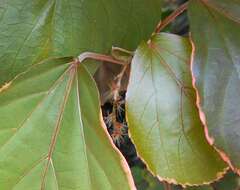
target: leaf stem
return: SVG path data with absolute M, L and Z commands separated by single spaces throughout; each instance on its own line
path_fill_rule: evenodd
M 122 79 L 124 75 L 124 74 L 126 71 L 128 65 L 124 65 L 120 73 L 117 75 L 116 80 L 116 89 L 114 93 L 114 100 L 117 101 L 117 97 L 119 96 L 119 92 L 121 88 L 121 85 Z
M 114 47 L 113 45 L 112 50 L 113 51 L 117 51 L 133 56 L 134 54 L 134 52 L 118 47 Z
M 185 3 L 180 6 L 172 13 L 166 18 L 162 21 L 159 22 L 156 28 L 154 33 L 158 33 L 169 24 L 178 16 L 184 12 L 187 8 L 188 6 L 188 2 Z
M 77 61 L 80 63 L 81 63 L 85 60 L 87 59 L 91 59 L 99 61 L 103 61 L 112 63 L 122 65 L 126 65 L 129 63 L 121 61 L 116 59 L 111 56 L 106 55 L 102 54 L 95 53 L 91 52 L 85 52 L 81 54 L 78 57 Z

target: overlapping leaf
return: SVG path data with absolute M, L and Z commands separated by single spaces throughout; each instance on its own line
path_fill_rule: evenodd
M 24 190 L 28 189 L 35 190 L 43 189 L 54 190 L 111 190 L 134 189 L 130 171 L 124 159 L 112 146 L 104 129 L 103 123 L 100 114 L 99 99 L 95 83 L 83 65 L 78 66 L 66 58 L 50 60 L 44 63 L 36 65 L 32 69 L 16 78 L 11 84 L 0 92 L 0 189 L 9 190 Z
M 233 173 L 234 172 L 229 172 L 220 180 L 216 182 L 209 185 L 207 185 L 196 187 L 190 187 L 183 190 L 235 190 L 239 189 L 239 177 L 238 175 Z
M 224 171 L 226 166 L 212 147 L 207 142 L 204 135 L 204 130 L 199 118 L 198 110 L 195 104 L 196 100 L 195 93 L 192 84 L 190 68 L 190 55 L 191 49 L 187 39 L 179 37 L 174 35 L 162 33 L 153 37 L 150 44 L 143 43 L 138 49 L 133 59 L 132 64 L 130 80 L 127 93 L 127 115 L 130 133 L 139 154 L 146 163 L 151 171 L 161 179 L 164 179 L 172 183 L 177 183 L 185 185 L 190 185 L 208 183 L 220 177 Z
M 215 188 L 213 189 L 222 190 L 235 190 L 239 189 L 240 185 L 239 183 L 240 179 L 240 177 L 236 174 L 232 172 L 229 172 L 228 174 L 224 176 L 224 178 L 217 182 L 211 185 Z
M 192 68 L 195 81 L 199 96 L 199 103 L 202 119 L 206 126 L 206 134 L 210 143 L 215 145 L 222 156 L 239 174 L 240 172 L 240 101 L 240 34 L 240 1 L 238 0 L 233 1 L 223 0 L 195 0 L 190 2 L 189 15 L 193 42 L 195 46 L 194 58 Z
M 160 18 L 161 12 L 161 0 L 102 0 L 5 0 L 0 0 L 0 85 L 7 81 L 20 72 L 29 66 L 42 60 L 47 57 L 54 56 L 75 56 L 84 51 L 91 51 L 105 53 L 109 51 L 113 45 L 129 49 L 136 48 L 136 45 L 144 38 L 148 38 Z

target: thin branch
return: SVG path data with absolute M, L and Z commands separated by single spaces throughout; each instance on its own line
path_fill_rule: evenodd
M 127 65 L 123 66 L 123 67 L 121 71 L 116 77 L 116 85 L 115 83 L 116 87 L 115 85 L 115 90 L 113 94 L 114 94 L 113 97 L 114 101 L 117 101 L 119 94 L 120 88 L 121 90 L 121 85 L 122 79 L 124 75 L 124 74 L 126 71 L 128 65 Z
M 124 141 L 123 136 L 127 134 L 123 131 L 123 129 L 125 125 L 118 122 L 117 119 L 117 115 L 119 114 L 120 110 L 119 108 L 121 107 L 120 100 L 120 93 L 122 81 L 124 75 L 128 66 L 129 65 L 124 65 L 121 70 L 121 71 L 116 77 L 114 80 L 115 83 L 112 84 L 114 84 L 113 93 L 113 106 L 112 115 L 111 113 L 112 118 L 113 134 L 115 133 L 115 135 L 113 136 L 111 135 L 113 139 L 114 142 L 118 144 L 119 147 L 122 141 Z
M 158 33 L 169 24 L 178 16 L 184 12 L 187 8 L 188 6 L 188 2 L 185 3 L 180 6 L 171 14 L 161 22 L 161 20 L 158 24 L 155 30 L 155 33 Z
M 78 56 L 78 60 L 76 60 L 80 63 L 82 63 L 84 60 L 89 59 L 100 61 L 103 61 L 112 63 L 122 65 L 126 65 L 129 63 L 121 61 L 116 59 L 111 56 L 101 54 L 90 52 L 85 52 L 83 53 Z

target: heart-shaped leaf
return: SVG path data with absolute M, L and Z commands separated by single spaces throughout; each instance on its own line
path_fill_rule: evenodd
M 41 189 L 60 190 L 88 190 L 98 190 L 135 189 L 133 183 L 130 171 L 124 159 L 111 143 L 105 127 L 101 117 L 99 102 L 99 97 L 95 83 L 83 65 L 78 65 L 66 58 L 52 60 L 36 65 L 30 70 L 20 75 L 4 88 L 0 94 L 0 189 L 8 190 L 9 189 L 24 190 L 28 189 L 37 190 Z
M 126 107 L 127 111 L 127 119 L 131 136 L 136 146 L 138 153 L 145 162 L 154 175 L 171 183 L 176 183 L 184 185 L 194 185 L 208 183 L 219 178 L 225 171 L 226 166 L 212 146 L 207 143 L 204 134 L 204 129 L 202 125 L 198 114 L 198 110 L 195 104 L 196 102 L 195 92 L 192 86 L 190 67 L 190 58 L 191 50 L 190 45 L 187 39 L 174 35 L 162 33 L 153 37 L 150 43 L 143 43 L 138 49 L 133 59 L 132 64 L 129 86 L 128 86 Z
M 134 49 L 143 38 L 148 38 L 161 16 L 161 0 L 125 0 L 123 1 L 109 0 L 19 0 L 0 0 L 0 85 L 9 80 L 14 76 L 25 69 L 29 66 L 49 57 L 62 56 L 76 56 L 84 51 L 92 51 L 102 53 L 109 52 L 112 46 L 117 46 L 129 49 Z M 90 70 L 94 70 L 94 67 Z
M 193 0 L 189 6 L 189 15 L 192 37 L 195 48 L 193 55 L 193 59 L 192 72 L 195 80 L 195 84 L 199 95 L 198 105 L 200 109 L 201 117 L 205 125 L 206 133 L 209 143 L 214 144 L 224 160 L 228 162 L 232 168 L 240 174 L 240 103 L 240 29 L 240 1 L 218 0 Z

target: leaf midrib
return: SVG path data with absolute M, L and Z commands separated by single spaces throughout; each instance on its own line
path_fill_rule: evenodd
M 66 89 L 63 100 L 63 102 L 61 106 L 58 118 L 55 126 L 54 129 L 51 141 L 49 147 L 48 155 L 47 159 L 47 163 L 45 168 L 44 171 L 41 184 L 41 190 L 44 190 L 45 188 L 45 182 L 49 167 L 52 161 L 52 155 L 54 151 L 58 136 L 59 132 L 61 128 L 61 123 L 63 118 L 64 110 L 68 100 L 69 95 L 71 91 L 71 88 L 73 83 L 74 77 L 76 74 L 77 70 L 74 64 L 69 67 L 69 80 L 67 84 Z M 57 175 L 54 172 L 55 176 Z M 57 182 L 57 179 L 56 180 Z

